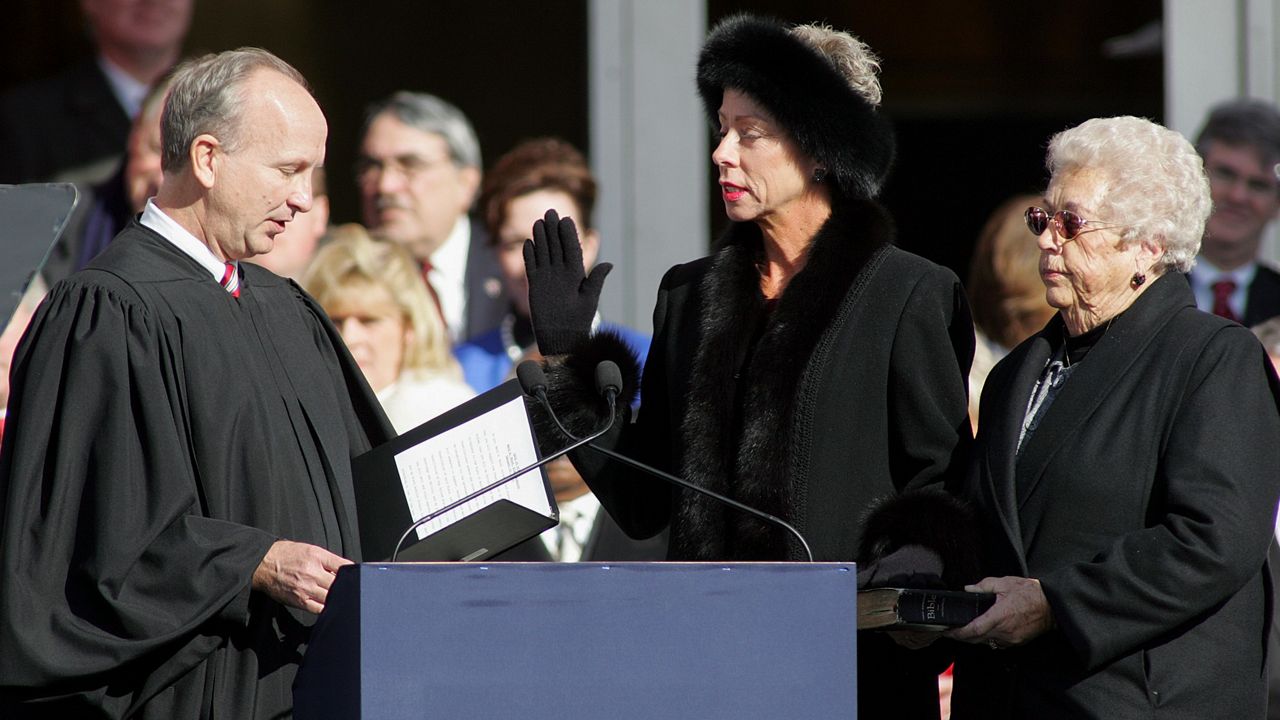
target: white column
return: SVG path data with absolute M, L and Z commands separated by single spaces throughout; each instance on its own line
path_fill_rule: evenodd
M 1166 125 L 1193 139 L 1211 106 L 1223 100 L 1240 95 L 1244 89 L 1243 45 L 1240 28 L 1244 0 L 1164 0 L 1165 112 Z
M 705 35 L 705 0 L 589 0 L 590 159 L 601 188 L 594 222 L 601 234 L 601 259 L 616 265 L 605 286 L 600 308 L 607 319 L 650 333 L 653 303 L 661 276 L 671 265 L 705 255 L 708 245 L 708 125 L 697 96 L 694 78 L 697 54 Z
M 1274 40 L 1276 36 L 1276 0 L 1244 0 L 1244 91 L 1249 96 L 1274 100 L 1278 97 L 1278 91 L 1276 73 L 1277 51 Z

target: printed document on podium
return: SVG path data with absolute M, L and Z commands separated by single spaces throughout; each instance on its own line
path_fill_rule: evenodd
M 516 397 L 498 406 L 442 431 L 395 454 L 394 458 L 411 516 L 421 518 L 538 460 L 522 397 Z M 545 516 L 552 516 L 554 512 L 540 471 L 534 469 L 417 528 L 418 539 L 422 539 L 478 511 L 500 499 L 505 499 Z

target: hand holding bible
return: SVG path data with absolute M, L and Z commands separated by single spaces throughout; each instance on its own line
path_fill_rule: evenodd
M 993 649 L 1000 649 L 1023 644 L 1053 628 L 1052 612 L 1038 579 L 1017 577 L 1002 577 L 998 578 L 985 578 L 977 584 L 965 587 L 965 591 L 993 593 L 997 595 L 996 603 L 986 612 L 967 625 L 944 633 L 945 637 L 965 642 L 987 644 Z

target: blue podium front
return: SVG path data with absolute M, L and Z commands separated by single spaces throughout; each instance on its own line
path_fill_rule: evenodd
M 579 718 L 818 719 L 856 717 L 856 572 L 852 563 L 403 563 L 353 565 L 341 569 L 315 628 L 295 686 L 295 718 L 377 718 L 381 720 L 447 718 L 561 720 Z

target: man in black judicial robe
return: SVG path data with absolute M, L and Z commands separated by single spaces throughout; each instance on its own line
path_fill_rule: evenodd
M 165 113 L 165 184 L 143 213 L 88 268 L 53 287 L 16 354 L 9 414 L 0 468 L 0 717 L 275 718 L 289 715 L 293 678 L 312 624 L 338 567 L 360 557 L 349 459 L 390 436 L 390 427 L 358 368 L 318 305 L 293 283 L 239 260 L 264 252 L 292 215 L 310 208 L 310 171 L 323 160 L 327 125 L 297 72 L 264 50 L 203 57 L 179 69 Z M 219 93 L 239 94 L 224 117 L 202 117 L 190 109 Z

